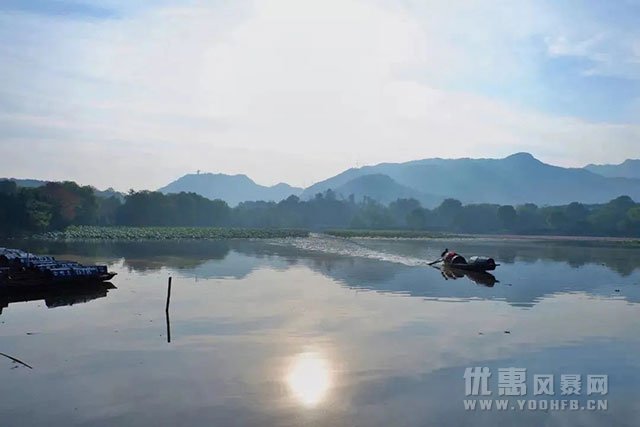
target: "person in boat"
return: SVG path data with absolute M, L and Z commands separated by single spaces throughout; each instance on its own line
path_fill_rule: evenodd
M 447 264 L 465 264 L 467 263 L 466 259 L 462 256 L 453 251 L 449 251 L 448 248 L 442 252 L 441 257 L 443 261 Z
M 462 256 L 452 251 L 446 249 L 442 252 L 440 260 L 434 261 L 434 263 L 443 262 L 445 266 L 467 270 L 483 271 L 494 270 L 500 264 L 496 264 L 493 258 L 478 256 L 472 256 L 467 260 Z

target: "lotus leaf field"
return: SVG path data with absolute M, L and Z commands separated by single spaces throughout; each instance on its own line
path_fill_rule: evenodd
M 33 237 L 37 239 L 52 240 L 166 240 L 193 239 L 198 240 L 248 238 L 259 239 L 293 237 L 307 237 L 309 233 L 305 230 L 283 229 L 258 229 L 203 227 L 129 227 L 71 226 L 62 231 L 47 232 Z

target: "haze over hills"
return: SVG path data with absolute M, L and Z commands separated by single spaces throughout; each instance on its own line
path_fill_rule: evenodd
M 587 203 L 601 203 L 622 195 L 628 195 L 637 200 L 640 199 L 640 179 L 605 177 L 585 169 L 559 167 L 543 163 L 527 153 L 518 153 L 502 159 L 428 159 L 412 161 L 404 163 L 386 163 L 349 170 L 311 186 L 302 193 L 303 199 L 330 188 L 339 189 L 354 179 L 371 174 L 382 174 L 388 176 L 398 184 L 412 189 L 421 193 L 443 198 L 455 198 L 467 203 L 521 204 L 530 202 L 542 205 L 564 204 L 576 201 Z M 371 188 L 361 190 L 365 193 L 375 191 Z
M 640 160 L 628 160 L 618 165 L 589 165 L 584 168 L 564 168 L 543 163 L 529 153 L 517 153 L 502 159 L 443 159 L 437 158 L 418 160 L 401 163 L 387 163 L 350 169 L 304 189 L 282 183 L 272 186 L 264 186 L 256 183 L 245 175 L 231 175 L 207 173 L 185 175 L 158 190 L 165 193 L 193 192 L 210 199 L 222 199 L 232 206 L 244 201 L 279 201 L 293 195 L 308 199 L 331 188 L 339 198 L 348 198 L 351 194 L 358 202 L 366 196 L 385 204 L 400 198 L 413 198 L 419 200 L 424 207 L 432 208 L 438 205 L 446 198 L 455 198 L 465 203 L 525 204 L 552 205 L 566 204 L 575 201 L 586 203 L 603 203 L 625 194 L 640 201 Z M 46 181 L 10 178 L 22 186 L 42 186 Z M 98 196 L 105 197 L 115 195 L 121 198 L 122 194 L 109 189 L 104 191 L 95 190 Z
M 592 164 L 588 165 L 584 168 L 590 171 L 606 177 L 612 177 L 631 178 L 640 179 L 640 159 L 628 159 L 621 163 L 616 165 L 612 164 L 604 164 L 600 165 Z
M 33 179 L 28 179 L 6 178 L 0 178 L 0 180 L 6 180 L 15 182 L 18 187 L 34 188 L 39 187 L 45 185 L 48 181 Z
M 279 201 L 293 195 L 298 195 L 302 192 L 301 188 L 292 187 L 285 183 L 281 183 L 270 187 L 259 185 L 245 175 L 231 175 L 207 173 L 199 174 L 188 174 L 181 177 L 166 186 L 159 189 L 158 191 L 165 193 L 193 192 L 211 199 L 221 199 L 226 201 L 229 205 L 234 206 L 244 201 L 256 201 L 260 200 L 269 201 Z
M 400 184 L 387 175 L 383 174 L 368 174 L 354 178 L 335 188 L 331 189 L 343 197 L 348 197 L 352 194 L 357 201 L 361 200 L 366 196 L 385 204 L 392 202 L 400 198 L 412 198 L 420 201 L 423 206 L 433 206 L 442 202 L 444 198 L 425 193 L 409 187 Z
M 3 178 L 0 178 L 0 182 L 6 180 L 15 182 L 18 187 L 33 188 L 41 187 L 51 181 L 32 179 Z M 115 197 L 121 200 L 124 200 L 124 193 L 119 192 L 112 188 L 111 187 L 105 190 L 100 190 L 94 187 L 93 188 L 94 192 L 96 196 L 102 198 L 106 198 Z

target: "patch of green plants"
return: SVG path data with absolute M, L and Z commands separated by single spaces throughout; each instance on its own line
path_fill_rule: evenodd
M 237 228 L 203 227 L 139 227 L 117 226 L 110 227 L 104 226 L 69 226 L 63 231 L 46 232 L 33 237 L 37 239 L 52 240 L 178 240 L 237 239 L 241 238 L 260 239 L 294 237 L 305 237 L 309 235 L 308 231 L 292 229 L 259 229 Z

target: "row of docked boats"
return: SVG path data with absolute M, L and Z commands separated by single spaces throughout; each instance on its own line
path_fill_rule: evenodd
M 58 260 L 52 256 L 37 255 L 17 249 L 0 248 L 0 289 L 34 287 L 48 287 L 52 285 L 92 283 L 97 283 L 109 281 L 117 274 L 113 272 L 109 272 L 106 265 L 84 265 L 75 261 L 63 260 Z

